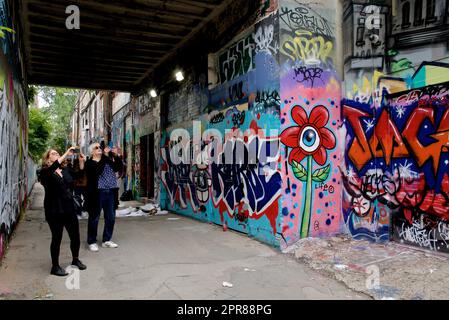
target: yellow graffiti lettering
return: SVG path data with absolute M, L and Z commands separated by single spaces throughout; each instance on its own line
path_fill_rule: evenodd
M 323 62 L 325 63 L 330 62 L 331 58 L 330 56 L 332 52 L 333 48 L 333 42 L 326 40 L 321 36 L 313 36 L 312 32 L 304 31 L 295 31 L 296 36 L 294 37 L 287 35 L 281 49 L 282 53 L 294 61 L 300 60 L 301 61 Z

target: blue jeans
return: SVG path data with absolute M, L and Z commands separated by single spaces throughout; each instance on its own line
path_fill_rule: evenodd
M 99 202 L 95 210 L 89 211 L 88 228 L 88 244 L 92 244 L 97 242 L 97 234 L 98 224 L 100 216 L 101 211 L 103 208 L 105 222 L 102 241 L 105 242 L 111 240 L 114 228 L 115 220 L 115 191 L 112 189 L 99 189 Z

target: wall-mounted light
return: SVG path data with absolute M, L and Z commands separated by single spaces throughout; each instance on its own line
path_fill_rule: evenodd
M 153 88 L 150 92 L 150 96 L 154 98 L 157 97 L 157 93 Z
M 176 72 L 175 76 L 177 81 L 183 81 L 184 79 L 184 77 L 182 71 L 177 71 L 179 72 Z

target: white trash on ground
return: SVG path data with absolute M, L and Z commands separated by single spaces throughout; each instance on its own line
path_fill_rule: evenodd
M 346 265 L 342 264 L 335 264 L 334 267 L 335 269 L 340 270 L 344 270 L 348 267 Z
M 169 213 L 167 210 L 161 210 L 161 208 L 156 204 L 148 203 L 147 205 L 134 207 L 123 208 L 123 205 L 122 206 L 123 209 L 120 209 L 116 210 L 116 217 L 131 217 L 142 216 L 161 215 L 165 215 Z
M 233 287 L 233 284 L 228 282 L 223 282 L 222 286 L 223 284 L 223 287 Z

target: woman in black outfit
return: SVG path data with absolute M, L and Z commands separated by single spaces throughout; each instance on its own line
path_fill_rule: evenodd
M 73 181 L 72 172 L 66 167 L 62 168 L 61 165 L 68 156 L 73 154 L 75 147 L 70 147 L 62 157 L 58 152 L 52 149 L 47 151 L 44 155 L 42 161 L 42 168 L 40 174 L 40 180 L 45 189 L 44 207 L 45 209 L 45 218 L 49 225 L 52 235 L 52 239 L 50 248 L 52 261 L 52 265 L 51 274 L 59 276 L 65 276 L 68 274 L 59 266 L 59 256 L 64 226 L 70 236 L 70 246 L 73 258 L 72 265 L 78 267 L 81 271 L 87 268 L 79 259 L 80 240 L 78 219 L 76 215 L 73 199 Z M 85 159 L 84 155 L 80 154 L 80 165 L 83 169 Z
M 122 170 L 123 164 L 119 156 L 116 148 L 105 147 L 103 151 L 99 143 L 93 143 L 89 148 L 92 157 L 86 162 L 85 167 L 87 178 L 87 206 L 89 215 L 88 224 L 88 243 L 90 251 L 95 252 L 99 250 L 97 243 L 97 230 L 101 211 L 103 210 L 105 222 L 102 240 L 102 247 L 107 248 L 117 248 L 118 246 L 112 239 L 114 229 L 117 204 L 118 188 L 116 172 Z

